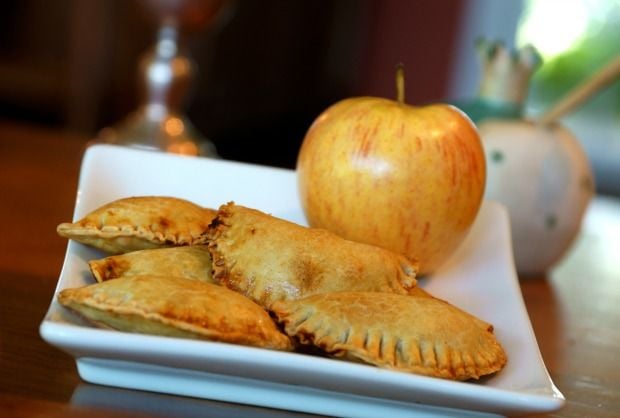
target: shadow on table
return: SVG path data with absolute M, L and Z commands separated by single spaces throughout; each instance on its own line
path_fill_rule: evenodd
M 191 418 L 196 417 L 241 417 L 245 416 L 259 418 L 272 418 L 285 417 L 289 418 L 302 417 L 319 417 L 314 415 L 229 403 L 141 391 L 81 383 L 76 387 L 71 399 L 71 404 L 80 407 L 93 407 L 142 414 L 146 416 L 177 417 Z

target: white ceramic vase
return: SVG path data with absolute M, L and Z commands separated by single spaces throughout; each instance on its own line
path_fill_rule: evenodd
M 594 193 L 594 180 L 588 159 L 580 144 L 570 131 L 559 124 L 547 126 L 516 119 L 486 119 L 478 125 L 483 142 L 487 161 L 487 184 L 485 198 L 499 201 L 508 208 L 511 224 L 515 261 L 517 269 L 521 275 L 536 275 L 543 274 L 559 261 L 571 245 L 579 231 L 584 213 Z

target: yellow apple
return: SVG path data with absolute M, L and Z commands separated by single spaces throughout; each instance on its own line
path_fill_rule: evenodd
M 297 173 L 301 203 L 310 226 L 329 230 L 347 239 L 380 246 L 419 261 L 421 274 L 430 274 L 450 256 L 466 236 L 478 212 L 484 192 L 486 176 L 485 157 L 477 128 L 465 114 L 451 105 L 439 104 L 417 107 L 405 104 L 403 72 L 400 67 L 397 73 L 398 101 L 372 97 L 359 97 L 342 100 L 320 114 L 306 134 L 298 156 Z

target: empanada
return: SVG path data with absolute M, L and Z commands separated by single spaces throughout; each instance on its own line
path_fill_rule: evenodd
M 496 339 L 491 325 L 437 298 L 384 293 L 362 292 L 343 292 L 337 293 L 314 295 L 299 300 L 281 301 L 274 303 L 271 308 L 288 335 L 296 337 L 302 344 L 313 344 L 331 355 L 357 361 L 361 361 L 386 368 L 451 379 L 465 380 L 496 372 L 506 364 L 506 356 L 503 349 Z
M 181 277 L 215 283 L 211 275 L 212 266 L 210 253 L 205 245 L 194 245 L 177 247 L 142 250 L 89 261 L 89 266 L 93 275 L 98 282 L 125 276 L 146 275 L 151 275 Z
M 186 200 L 171 197 L 153 196 L 140 196 L 120 199 L 109 203 L 93 211 L 80 220 L 73 223 L 62 223 L 56 228 L 59 235 L 100 249 L 110 253 L 116 254 L 145 249 L 173 246 L 201 244 L 205 244 L 205 233 L 210 222 L 216 214 L 215 210 L 202 207 Z
M 80 288 L 65 289 L 59 293 L 58 299 L 61 304 L 75 311 L 94 323 L 122 331 L 188 338 L 206 339 L 210 340 L 284 350 L 292 350 L 291 339 L 278 330 L 274 322 L 265 310 L 240 294 L 218 285 L 183 278 L 148 276 L 133 276 L 98 283 Z
M 229 203 L 221 207 L 210 228 L 208 246 L 211 252 L 214 269 L 214 278 L 222 284 L 249 297 L 265 307 L 277 300 L 297 299 L 312 294 L 349 290 L 406 293 L 416 285 L 417 266 L 404 257 L 377 247 L 345 240 L 325 230 L 308 228 L 271 216 L 260 211 Z

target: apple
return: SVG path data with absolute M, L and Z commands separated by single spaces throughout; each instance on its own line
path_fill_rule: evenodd
M 401 254 L 419 263 L 421 275 L 432 273 L 450 256 L 466 236 L 479 210 L 484 192 L 486 177 L 485 157 L 479 135 L 475 126 L 465 114 L 453 106 L 441 103 L 418 107 L 407 105 L 404 99 L 404 69 L 399 65 L 396 78 L 397 101 L 373 97 L 354 97 L 337 102 L 318 116 L 309 129 L 300 148 L 296 167 L 300 200 L 309 225 L 331 231 L 347 239 L 379 246 Z

